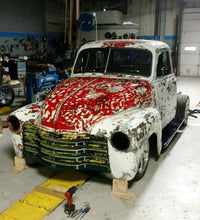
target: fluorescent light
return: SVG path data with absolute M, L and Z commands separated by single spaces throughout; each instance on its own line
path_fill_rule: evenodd
M 131 21 L 125 21 L 124 20 L 123 25 L 133 25 L 138 26 L 140 25 Z
M 184 50 L 187 51 L 196 51 L 197 48 L 195 47 L 185 47 Z

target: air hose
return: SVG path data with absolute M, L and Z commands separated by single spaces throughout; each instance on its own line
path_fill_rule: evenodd
M 78 25 L 80 28 L 80 30 L 89 32 L 90 31 L 94 29 L 95 29 L 96 25 L 96 19 L 92 14 L 88 13 L 85 13 L 81 14 L 78 20 Z

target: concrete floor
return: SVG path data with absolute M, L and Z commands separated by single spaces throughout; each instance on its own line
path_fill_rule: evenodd
M 189 116 L 188 126 L 183 130 L 178 133 L 169 147 L 166 152 L 161 155 L 158 161 L 151 159 L 146 173 L 142 180 L 129 183 L 129 190 L 135 194 L 132 200 L 124 200 L 110 195 L 112 180 L 106 177 L 102 174 L 96 174 L 87 182 L 74 194 L 73 199 L 77 209 L 84 207 L 86 203 L 90 203 L 91 211 L 82 219 L 89 220 L 119 220 L 117 219 L 129 220 L 200 220 L 200 137 L 199 133 L 200 125 L 200 114 L 197 119 Z M 13 166 L 13 160 L 14 154 L 10 137 L 10 133 L 7 128 L 4 128 L 2 137 L 0 139 L 0 213 L 24 196 L 33 190 L 34 186 L 42 184 L 46 180 L 54 175 L 57 171 L 43 166 L 39 164 L 32 164 L 29 168 L 18 174 L 15 174 L 10 171 Z M 200 77 L 178 77 L 178 90 L 190 96 L 192 109 L 200 102 Z M 64 212 L 65 201 L 59 206 L 53 212 L 44 218 L 46 220 L 62 220 L 69 219 Z

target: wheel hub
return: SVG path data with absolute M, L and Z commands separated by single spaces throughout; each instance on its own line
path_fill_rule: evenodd
M 140 164 L 138 170 L 139 173 L 142 173 L 146 168 L 149 158 L 149 146 L 148 142 L 145 146 L 145 148 L 143 154 L 141 156 Z

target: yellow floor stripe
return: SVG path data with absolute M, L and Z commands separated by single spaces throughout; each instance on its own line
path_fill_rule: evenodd
M 0 220 L 40 220 L 42 219 L 60 204 L 63 200 L 63 199 L 46 194 L 34 191 L 33 191 L 21 199 L 9 208 L 0 214 Z M 89 177 L 89 175 L 75 171 L 65 171 L 58 174 L 41 185 L 42 187 L 50 189 L 54 186 L 55 186 L 66 189 L 66 190 L 75 185 L 80 185 L 84 183 Z
M 5 107 L 0 108 L 0 114 L 4 114 L 9 112 L 13 109 L 11 107 L 7 106 Z

